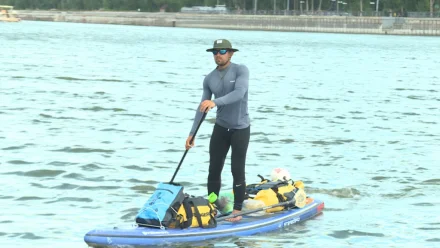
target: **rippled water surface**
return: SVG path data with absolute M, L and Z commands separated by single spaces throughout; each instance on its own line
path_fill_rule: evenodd
M 258 182 L 257 174 L 268 176 L 274 167 L 288 168 L 295 179 L 304 181 L 308 195 L 325 201 L 326 207 L 323 214 L 313 219 L 277 232 L 248 237 L 211 241 L 201 244 L 210 247 L 388 247 L 440 247 L 440 126 L 440 40 L 434 37 L 420 37 L 212 30 L 59 23 L 24 21 L 20 23 L 0 23 L 1 65 L 0 96 L 0 241 L 1 247 L 87 247 L 82 238 L 86 232 L 97 227 L 131 226 L 138 210 L 152 193 L 159 182 L 170 180 L 184 152 L 184 143 L 191 127 L 195 109 L 200 98 L 203 77 L 214 68 L 212 56 L 204 51 L 218 38 L 229 38 L 240 51 L 234 55 L 233 62 L 246 64 L 250 70 L 249 104 L 252 125 L 247 167 L 247 182 Z M 205 195 L 208 159 L 208 143 L 216 114 L 210 113 L 200 128 L 195 148 L 188 153 L 175 180 L 183 184 L 187 193 Z M 223 174 L 223 189 L 230 189 L 232 182 L 228 161 Z

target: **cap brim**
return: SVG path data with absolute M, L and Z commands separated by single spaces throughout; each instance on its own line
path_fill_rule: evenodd
M 222 50 L 218 48 L 211 48 L 206 50 L 208 52 L 212 52 L 214 50 Z M 236 49 L 230 48 L 231 49 L 228 48 L 227 50 L 230 50 L 234 52 L 238 51 L 240 50 Z

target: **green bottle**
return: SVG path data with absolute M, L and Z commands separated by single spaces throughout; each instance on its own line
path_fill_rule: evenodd
M 212 204 L 217 200 L 218 196 L 213 192 L 209 194 L 208 199 L 211 204 Z

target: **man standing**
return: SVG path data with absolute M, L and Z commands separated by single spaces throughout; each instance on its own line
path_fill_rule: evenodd
M 192 129 L 189 136 L 186 141 L 186 149 L 190 149 L 195 143 L 190 143 L 196 128 L 204 113 L 217 106 L 216 120 L 210 141 L 209 152 L 210 156 L 210 160 L 208 180 L 208 194 L 215 193 L 218 197 L 221 185 L 221 173 L 223 169 L 226 156 L 230 148 L 232 149 L 231 160 L 231 170 L 233 178 L 234 206 L 232 214 L 238 214 L 242 209 L 242 205 L 244 200 L 246 184 L 245 179 L 245 169 L 246 155 L 250 137 L 250 121 L 248 113 L 248 87 L 249 73 L 248 68 L 244 65 L 239 65 L 231 62 L 231 58 L 238 49 L 234 49 L 229 41 L 225 39 L 219 39 L 214 41 L 214 47 L 205 51 L 212 52 L 217 67 L 205 77 L 203 84 L 203 92 L 201 102 L 196 113 Z M 242 216 L 226 219 L 232 222 L 241 220 Z M 215 99 L 211 100 L 212 94 L 214 94 Z

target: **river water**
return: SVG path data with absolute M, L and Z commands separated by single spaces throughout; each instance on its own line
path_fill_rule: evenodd
M 304 180 L 308 195 L 325 201 L 326 207 L 322 215 L 280 231 L 256 236 L 209 241 L 201 245 L 214 247 L 440 247 L 440 49 L 438 37 L 423 37 L 215 30 L 42 22 L 23 21 L 19 23 L 0 23 L 1 65 L 0 97 L 0 243 L 1 247 L 87 247 L 83 240 L 84 234 L 95 227 L 129 226 L 133 224 L 136 213 L 152 193 L 159 182 L 170 180 L 184 152 L 184 146 L 201 93 L 202 80 L 214 67 L 212 55 L 205 52 L 216 38 L 228 38 L 238 50 L 232 61 L 247 65 L 250 71 L 249 104 L 252 127 L 247 166 L 247 181 L 252 184 L 259 180 L 257 173 L 268 177 L 273 168 L 287 168 L 296 180 Z M 175 180 L 185 186 L 185 192 L 204 196 L 208 164 L 208 144 L 216 114 L 212 111 L 200 128 L 195 147 L 189 151 Z M 223 189 L 228 190 L 232 185 L 228 158 L 223 175 Z

